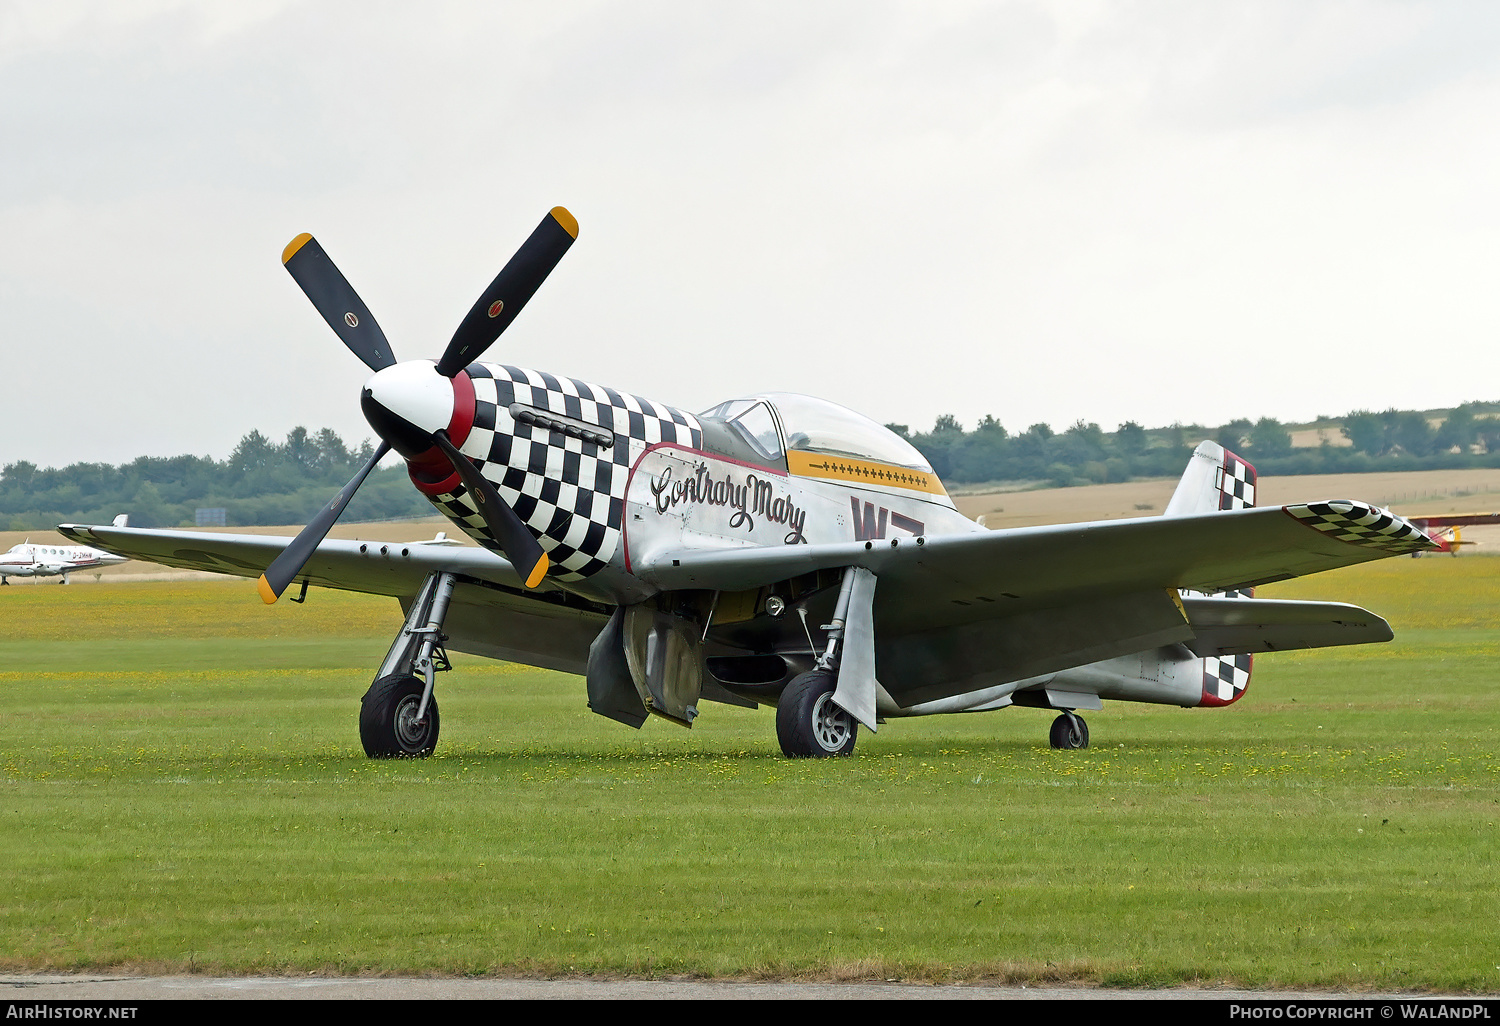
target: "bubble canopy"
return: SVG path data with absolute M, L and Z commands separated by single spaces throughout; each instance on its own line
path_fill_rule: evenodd
M 774 434 L 774 428 L 761 412 L 768 407 L 773 410 L 784 435 L 786 449 L 823 453 L 876 461 L 932 473 L 932 469 L 916 448 L 890 430 L 863 415 L 823 399 L 792 393 L 767 393 L 762 395 L 727 401 L 705 412 L 703 416 L 723 420 L 738 428 L 742 434 L 756 439 L 756 447 L 768 454 L 779 454 L 781 447 Z

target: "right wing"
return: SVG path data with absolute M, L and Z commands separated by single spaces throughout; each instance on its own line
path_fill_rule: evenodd
M 448 649 L 582 674 L 585 670 L 589 645 L 609 618 L 603 607 L 575 598 L 545 582 L 540 589 L 528 592 L 516 571 L 503 557 L 482 548 L 421 543 L 384 543 L 324 539 L 294 580 L 324 587 L 397 597 L 406 608 L 430 573 L 442 571 L 459 575 L 444 626 Z M 137 559 L 183 569 L 206 571 L 256 579 L 293 538 L 281 536 L 230 534 L 74 525 L 63 525 L 57 530 L 75 541 Z
M 481 548 L 436 546 L 425 544 L 324 540 L 293 581 L 345 590 L 402 597 L 415 595 L 427 575 L 441 569 L 514 589 L 524 587 L 517 573 L 504 558 Z M 293 538 L 281 536 L 195 532 L 65 524 L 57 528 L 61 534 L 80 543 L 137 559 L 182 569 L 198 570 L 257 579 Z

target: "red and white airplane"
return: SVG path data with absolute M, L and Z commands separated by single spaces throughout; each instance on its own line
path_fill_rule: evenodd
M 1436 546 L 1436 551 L 1457 555 L 1461 547 L 1480 544 L 1476 541 L 1462 539 L 1462 528 L 1466 526 L 1483 526 L 1500 524 L 1500 512 L 1478 512 L 1471 513 L 1423 514 L 1407 515 L 1407 519 L 1428 534 Z M 1414 551 L 1413 556 L 1421 554 Z
M 858 731 L 897 717 L 1027 706 L 1057 710 L 1050 743 L 1083 748 L 1089 733 L 1079 713 L 1115 699 L 1191 707 L 1228 705 L 1244 694 L 1253 653 L 1389 640 L 1392 632 L 1380 617 L 1352 605 L 1246 598 L 1253 585 L 1434 547 L 1423 533 L 1393 513 L 1351 500 L 1255 509 L 1253 468 L 1211 441 L 1199 445 L 1164 516 L 989 532 L 960 514 L 922 455 L 905 440 L 852 410 L 806 396 L 777 393 L 736 398 L 697 414 L 593 383 L 480 359 L 575 241 L 577 221 L 555 207 L 475 303 L 439 360 L 398 361 L 368 309 L 311 235 L 299 235 L 282 253 L 285 266 L 338 336 L 374 372 L 361 392 L 361 409 L 383 442 L 368 463 L 296 539 L 63 525 L 67 537 L 167 565 L 255 577 L 267 603 L 296 582 L 396 596 L 408 615 L 361 706 L 360 735 L 369 756 L 429 755 L 439 739 L 434 677 L 451 649 L 584 675 L 590 709 L 638 728 L 652 714 L 690 726 L 703 700 L 776 708 L 777 739 L 787 756 L 837 756 L 852 751 Z M 406 460 L 412 484 L 482 548 L 326 541 L 327 532 L 376 462 L 392 448 Z
M 126 557 L 87 546 L 63 546 L 30 542 L 29 539 L 0 555 L 0 585 L 9 585 L 9 577 L 61 577 L 60 584 L 67 584 L 69 573 L 94 570 L 128 561 Z M 114 527 L 127 527 L 129 517 L 122 514 L 113 521 Z

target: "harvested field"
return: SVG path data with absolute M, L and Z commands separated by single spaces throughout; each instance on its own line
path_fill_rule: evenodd
M 1500 510 L 1500 468 L 1389 473 L 1264 477 L 1260 479 L 1260 505 L 1342 498 L 1372 502 L 1408 515 Z M 1159 515 L 1170 499 L 1177 480 L 1165 478 L 1116 484 L 955 495 L 955 503 L 964 514 L 975 519 L 982 515 L 990 529 Z M 431 539 L 439 530 L 465 544 L 474 544 L 447 520 L 435 517 L 427 520 L 336 525 L 329 537 L 384 542 L 406 542 Z M 101 580 L 132 579 L 184 572 L 150 563 L 132 562 L 100 571 Z M 45 544 L 72 544 L 54 532 L 8 532 L 0 532 L 0 551 L 27 539 Z M 1464 529 L 1464 538 L 1500 553 L 1500 527 Z M 267 527 L 202 528 L 202 532 L 295 535 L 301 525 Z M 14 584 L 56 584 L 56 579 L 14 580 Z M 92 583 L 96 575 L 84 572 L 73 580 Z
M 1342 498 L 1371 502 L 1407 515 L 1500 510 L 1500 468 L 1388 473 L 1260 477 L 1258 504 L 1268 505 Z M 1159 515 L 1165 508 L 1177 483 L 1175 479 L 1156 480 L 1019 492 L 960 495 L 954 499 L 960 510 L 972 518 L 984 517 L 989 528 L 1021 527 L 1052 523 L 1130 518 Z M 1500 552 L 1500 527 L 1464 529 L 1464 537 Z

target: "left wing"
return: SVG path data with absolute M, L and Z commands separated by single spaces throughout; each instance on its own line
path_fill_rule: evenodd
M 1420 530 L 1392 513 L 1354 501 L 1332 502 L 942 536 L 780 548 L 673 552 L 635 570 L 658 587 L 750 591 L 818 569 L 861 566 L 877 576 L 872 612 L 881 685 L 904 707 L 1166 645 L 1191 643 L 1199 635 L 1178 591 L 1213 592 L 1243 588 L 1436 546 Z M 1319 636 L 1378 641 L 1385 624 L 1367 614 L 1358 629 L 1338 627 L 1339 615 L 1325 608 L 1264 610 L 1282 616 L 1277 625 L 1233 623 L 1233 612 L 1199 604 L 1206 645 L 1239 651 Z
M 989 617 L 987 610 L 1044 608 L 1110 595 L 1183 588 L 1207 593 L 1241 589 L 1395 555 L 1437 548 L 1423 532 L 1396 514 L 1362 503 L 1346 500 L 1292 506 L 1251 508 L 1187 516 L 1142 518 L 814 546 L 674 551 L 634 567 L 637 575 L 664 590 L 690 588 L 736 591 L 760 587 L 818 569 L 859 566 L 873 571 L 887 600 L 877 597 L 877 617 L 886 627 L 909 630 Z

